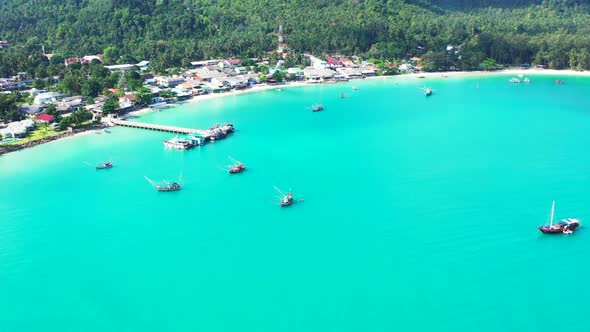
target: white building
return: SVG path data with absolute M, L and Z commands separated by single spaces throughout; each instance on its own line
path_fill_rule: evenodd
M 37 94 L 37 95 L 34 99 L 34 104 L 38 105 L 43 104 L 53 103 L 57 101 L 57 94 L 53 92 L 45 92 L 47 93 L 43 93 Z

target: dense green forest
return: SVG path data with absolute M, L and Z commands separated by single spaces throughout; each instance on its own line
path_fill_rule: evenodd
M 157 71 L 176 66 L 186 66 L 190 61 L 224 56 L 251 57 L 260 56 L 275 48 L 278 21 L 282 19 L 285 30 L 285 40 L 292 51 L 317 54 L 338 53 L 383 59 L 403 59 L 416 55 L 424 57 L 426 68 L 433 70 L 453 68 L 468 70 L 478 69 L 487 57 L 503 64 L 535 63 L 554 68 L 590 69 L 590 0 L 584 0 L 329 0 L 1 0 L 0 5 L 0 40 L 9 40 L 10 48 L 0 50 L 0 78 L 23 70 L 36 77 L 61 73 L 59 66 L 64 57 L 103 53 L 107 63 L 126 63 L 145 59 L 151 61 L 151 67 Z M 58 56 L 50 62 L 42 56 L 42 47 Z M 456 46 L 453 52 L 446 52 L 447 45 Z

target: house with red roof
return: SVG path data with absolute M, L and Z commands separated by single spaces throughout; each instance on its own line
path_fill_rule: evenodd
M 333 57 L 329 56 L 326 57 L 326 61 L 328 65 L 328 66 L 333 67 L 342 67 L 343 65 L 342 61 Z
M 36 122 L 40 122 L 49 123 L 53 122 L 54 118 L 56 118 L 52 115 L 46 114 L 39 114 L 35 119 Z
M 76 57 L 71 57 L 73 58 L 69 58 L 65 60 L 65 65 L 67 66 L 73 63 L 81 63 L 81 59 Z
M 349 67 L 358 67 L 353 61 L 343 56 L 342 55 L 339 59 L 342 63 L 344 66 Z
M 239 59 L 227 59 L 220 62 L 219 62 L 218 66 L 221 68 L 233 68 L 240 65 L 241 64 L 241 60 Z

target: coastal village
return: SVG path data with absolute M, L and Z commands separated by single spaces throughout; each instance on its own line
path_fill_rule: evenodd
M 262 72 L 256 71 L 250 66 L 242 66 L 242 60 L 233 58 L 198 61 L 191 62 L 191 67 L 174 75 L 157 76 L 150 73 L 148 60 L 133 64 L 126 64 L 103 66 L 111 72 L 124 73 L 130 70 L 140 73 L 144 88 L 149 91 L 149 102 L 145 102 L 146 98 L 142 95 L 142 103 L 136 91 L 123 91 L 113 88 L 106 91 L 118 97 L 118 106 L 115 113 L 121 115 L 142 108 L 159 109 L 173 103 L 208 94 L 221 94 L 237 90 L 244 90 L 259 86 L 278 86 L 297 82 L 311 84 L 329 84 L 378 75 L 376 64 L 353 57 L 354 61 L 344 56 L 327 56 L 323 59 L 310 55 L 305 55 L 310 65 L 305 67 L 295 67 L 285 68 L 282 60 L 278 61 L 276 67 L 270 67 L 268 59 L 248 59 L 260 68 L 264 68 Z M 94 120 L 103 118 L 106 95 L 101 95 L 89 101 L 87 97 L 70 95 L 46 90 L 31 88 L 32 80 L 28 80 L 25 72 L 10 78 L 0 78 L 0 93 L 10 94 L 16 91 L 29 94 L 32 98 L 32 103 L 20 105 L 19 110 L 27 119 L 0 125 L 0 134 L 5 142 L 12 142 L 24 137 L 39 124 L 48 124 L 52 130 L 67 130 L 56 123 L 56 114 L 47 114 L 48 105 L 54 105 L 60 116 L 67 117 L 75 111 L 84 111 L 91 112 Z M 87 64 L 94 62 L 102 62 L 102 54 L 75 58 L 67 58 L 64 65 L 69 66 L 76 63 Z M 399 66 L 391 67 L 402 72 L 420 71 L 419 58 L 413 58 Z

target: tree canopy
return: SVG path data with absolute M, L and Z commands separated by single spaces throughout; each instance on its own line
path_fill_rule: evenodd
M 452 65 L 460 69 L 476 69 L 488 58 L 502 64 L 536 63 L 555 68 L 589 68 L 590 28 L 590 0 L 580 0 L 358 0 L 100 0 L 57 1 L 5 0 L 0 2 L 0 39 L 10 40 L 11 47 L 0 50 L 0 78 L 24 70 L 36 79 L 63 73 L 63 58 L 102 53 L 106 64 L 129 63 L 146 59 L 155 71 L 186 65 L 191 61 L 207 58 L 226 57 L 258 57 L 276 48 L 278 21 L 282 20 L 285 33 L 284 39 L 289 49 L 298 54 L 306 52 L 321 55 L 332 53 L 353 54 L 381 59 L 398 59 L 429 54 L 429 62 L 436 68 Z M 62 78 L 69 89 L 91 95 L 96 94 L 96 84 L 84 85 L 74 72 Z M 42 55 L 42 46 L 55 55 L 50 61 Z M 125 77 L 127 86 L 137 82 Z M 449 52 L 446 46 L 454 46 Z

